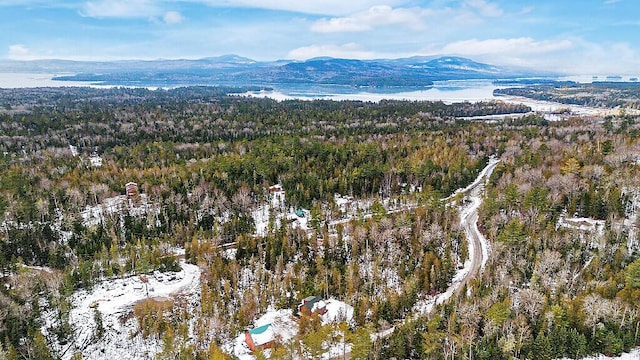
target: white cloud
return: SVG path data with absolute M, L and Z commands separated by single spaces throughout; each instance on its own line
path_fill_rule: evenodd
M 467 26 L 482 23 L 483 19 L 500 17 L 504 15 L 504 11 L 496 4 L 485 0 L 466 0 L 457 7 L 442 7 L 424 8 L 420 7 L 404 8 L 400 7 L 394 8 L 388 5 L 379 5 L 373 6 L 363 11 L 353 13 L 348 16 L 320 19 L 311 25 L 311 30 L 320 33 L 355 32 L 369 31 L 381 26 L 391 25 L 407 27 L 414 30 L 424 30 L 428 24 L 435 28 L 434 24 Z
M 637 75 L 637 70 L 640 66 L 640 54 L 638 49 L 627 43 L 617 43 L 599 44 L 579 38 L 571 38 L 560 40 L 537 40 L 527 37 L 520 38 L 479 40 L 475 39 L 453 42 L 440 47 L 434 47 L 418 52 L 423 55 L 456 55 L 469 57 L 479 61 L 497 65 L 517 66 L 541 70 L 554 71 L 560 73 L 580 75 L 606 74 Z
M 317 0 L 180 0 L 183 1 L 191 1 L 204 3 L 211 6 L 222 7 L 241 7 L 280 10 L 310 14 L 327 15 L 342 16 L 363 11 L 377 5 L 380 5 L 381 1 L 377 0 L 325 0 L 321 1 Z M 383 3 L 388 6 L 393 6 L 407 2 L 407 0 L 387 0 Z
M 164 14 L 163 19 L 165 23 L 170 24 L 176 24 L 180 23 L 184 21 L 184 17 L 178 12 L 174 11 L 169 11 Z
M 48 7 L 66 7 L 70 4 L 53 3 L 49 0 L 0 0 L 0 7 L 11 6 L 25 6 L 44 5 Z
M 128 19 L 139 18 L 145 18 L 154 23 L 159 24 L 163 23 L 171 25 L 180 23 L 185 20 L 184 16 L 179 12 L 175 11 L 166 11 L 160 6 L 162 2 L 150 0 L 98 0 L 87 2 L 81 5 L 80 14 L 85 17 L 102 18 L 124 18 Z
M 426 10 L 415 8 L 410 9 L 406 8 L 401 8 L 395 9 L 389 6 L 383 5 L 372 7 L 365 11 L 346 17 L 339 17 L 328 19 L 321 19 L 312 24 L 311 31 L 322 33 L 343 32 L 358 32 L 371 30 L 377 26 L 390 25 L 404 25 L 411 28 L 418 29 L 424 27 L 423 18 L 429 12 Z
M 162 12 L 159 7 L 151 1 L 147 0 L 99 0 L 84 3 L 81 8 L 80 14 L 87 17 L 104 18 L 114 17 L 121 18 L 150 18 L 158 15 Z
M 581 39 L 575 39 L 578 49 L 569 53 L 563 54 L 555 59 L 549 59 L 556 63 L 559 68 L 568 73 L 577 74 L 607 74 L 632 75 L 637 76 L 640 65 L 640 54 L 637 49 L 625 42 L 601 44 L 591 42 Z
M 304 60 L 316 57 L 322 57 L 327 56 L 337 58 L 362 59 L 369 59 L 377 57 L 375 53 L 370 51 L 364 50 L 360 45 L 353 43 L 349 43 L 341 45 L 330 44 L 322 45 L 314 45 L 297 48 L 289 52 L 288 56 L 293 59 L 300 60 Z
M 551 40 L 537 41 L 528 37 L 522 37 L 520 38 L 511 38 L 507 39 L 503 38 L 496 39 L 480 40 L 474 39 L 455 42 L 446 45 L 439 50 L 442 54 L 452 54 L 468 56 L 493 54 L 516 55 L 544 54 L 545 53 L 567 50 L 574 46 L 570 40 Z
M 31 58 L 31 55 L 29 50 L 25 45 L 21 44 L 15 44 L 9 46 L 8 58 L 14 60 L 27 60 Z
M 466 0 L 464 5 L 472 9 L 477 12 L 481 15 L 487 17 L 498 17 L 503 15 L 503 11 L 497 4 L 485 1 L 486 0 Z

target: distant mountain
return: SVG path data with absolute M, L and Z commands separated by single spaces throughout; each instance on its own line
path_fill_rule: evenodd
M 458 57 L 439 57 L 441 58 L 434 59 L 427 62 L 427 65 L 432 68 L 438 68 L 442 70 L 459 71 L 464 71 L 480 73 L 495 74 L 499 74 L 504 71 L 498 67 L 477 62 L 469 59 Z
M 482 79 L 507 79 L 535 75 L 533 72 L 519 71 L 481 63 L 465 58 L 448 56 L 438 57 L 415 57 L 396 59 L 359 60 L 324 57 L 301 61 L 280 60 L 272 62 L 262 62 L 235 55 L 226 55 L 192 60 L 185 59 L 171 60 L 135 60 L 104 62 L 70 61 L 64 60 L 0 61 L 0 72 L 50 73 L 73 74 L 55 77 L 56 80 L 85 81 L 110 85 L 139 85 L 158 86 L 223 84 L 228 85 L 313 84 L 384 87 L 407 86 L 428 86 L 439 80 Z
M 269 83 L 309 83 L 359 86 L 420 86 L 431 85 L 434 78 L 423 72 L 418 72 L 406 67 L 382 62 L 345 59 L 325 58 L 327 59 L 314 59 L 303 62 L 292 62 L 284 65 L 256 70 L 243 74 L 251 81 L 263 81 Z
M 225 55 L 217 57 L 210 57 L 201 59 L 201 60 L 211 62 L 221 62 L 225 63 L 244 64 L 253 64 L 257 63 L 256 61 L 251 59 L 233 54 L 229 55 Z

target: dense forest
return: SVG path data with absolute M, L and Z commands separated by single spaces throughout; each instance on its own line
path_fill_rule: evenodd
M 176 273 L 184 262 L 197 266 L 201 274 L 194 301 L 186 296 L 138 301 L 119 321 L 137 324 L 127 340 L 150 348 L 148 359 L 233 359 L 226 345 L 270 309 L 296 309 L 301 299 L 311 295 L 339 299 L 353 307 L 353 321 L 325 324 L 302 315 L 295 338 L 280 341 L 272 350 L 255 353 L 256 358 L 321 358 L 331 344 L 348 342 L 351 359 L 526 359 L 578 358 L 593 353 L 619 354 L 640 344 L 640 267 L 636 212 L 640 202 L 640 126 L 634 116 L 550 122 L 529 113 L 529 107 L 498 102 L 444 104 L 440 102 L 277 101 L 225 95 L 243 90 L 198 87 L 169 90 L 121 89 L 24 89 L 0 92 L 0 283 L 0 359 L 80 359 L 111 336 L 98 306 L 92 306 L 92 335 L 79 343 L 80 325 L 72 314 L 80 296 L 111 282 Z M 427 314 L 417 310 L 424 301 L 446 290 L 469 254 L 458 207 L 441 200 L 473 181 L 492 155 L 501 160 L 487 183 L 478 225 L 492 246 L 489 261 L 481 273 L 456 296 Z M 461 117 L 512 113 L 503 122 L 471 122 Z M 279 215 L 292 210 L 306 215 L 308 227 L 294 227 L 293 220 Z M 278 183 L 286 192 L 286 203 L 275 206 L 269 188 Z M 336 199 L 349 197 L 355 209 L 345 210 Z M 135 191 L 124 190 L 127 183 L 136 183 Z

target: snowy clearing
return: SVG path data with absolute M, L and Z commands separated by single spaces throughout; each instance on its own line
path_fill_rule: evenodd
M 84 226 L 96 226 L 105 221 L 106 216 L 116 215 L 121 216 L 125 213 L 124 210 L 127 209 L 130 215 L 139 217 L 152 213 L 157 215 L 160 210 L 149 201 L 146 194 L 140 194 L 138 203 L 134 202 L 125 195 L 121 195 L 109 198 L 103 200 L 102 204 L 94 206 L 86 206 L 84 210 L 80 213 Z
M 298 331 L 298 325 L 296 320 L 293 316 L 291 310 L 286 309 L 282 310 L 278 310 L 272 309 L 258 319 L 254 323 L 254 329 L 265 325 L 272 324 L 271 329 L 273 337 L 278 337 L 284 342 L 285 342 L 295 337 Z M 235 356 L 240 360 L 253 360 L 256 358 L 252 354 L 245 341 L 245 333 L 241 332 L 238 336 L 228 343 L 223 346 L 224 351 Z
M 591 232 L 595 232 L 599 236 L 604 235 L 605 221 L 603 220 L 596 220 L 588 218 L 577 218 L 579 217 L 570 218 L 560 217 L 559 221 L 557 226 L 572 229 Z
M 640 359 L 640 349 L 636 349 L 629 353 L 623 353 L 622 355 L 615 357 L 610 357 L 602 355 L 600 355 L 589 357 L 584 358 L 581 360 L 636 360 Z M 558 359 L 561 360 L 570 360 L 566 358 L 561 358 L 563 359 Z
M 123 359 L 136 359 L 152 357 L 160 350 L 159 344 L 152 339 L 143 339 L 139 336 L 132 337 L 137 328 L 137 323 L 131 316 L 133 305 L 139 301 L 147 298 L 164 299 L 170 299 L 179 294 L 199 298 L 200 280 L 201 271 L 198 267 L 181 261 L 182 270 L 175 273 L 157 273 L 147 276 L 148 283 L 144 284 L 139 276 L 121 279 L 109 280 L 96 285 L 90 290 L 80 290 L 72 296 L 72 309 L 70 313 L 70 322 L 75 329 L 74 342 L 70 345 L 58 346 L 64 360 L 70 359 L 76 351 L 83 353 L 84 358 L 93 359 L 109 359 L 116 357 Z M 96 325 L 94 318 L 96 309 L 100 313 L 105 331 L 105 337 L 95 342 L 94 336 Z M 44 321 L 50 326 L 54 320 L 49 317 Z M 45 326 L 43 332 L 47 331 Z
M 279 310 L 271 309 L 254 322 L 253 328 L 258 328 L 262 326 L 271 324 L 268 335 L 284 343 L 294 338 L 298 333 L 298 319 L 293 316 L 290 309 L 281 309 Z M 325 301 L 327 313 L 321 315 L 322 323 L 324 325 L 343 321 L 353 325 L 353 315 L 354 311 L 353 307 L 339 300 L 334 299 L 330 299 Z M 224 351 L 236 357 L 240 360 L 255 360 L 256 358 L 251 352 L 245 341 L 245 333 L 242 332 L 233 339 L 222 347 Z M 335 346 L 329 347 L 323 357 L 328 359 L 338 354 L 342 354 L 345 351 L 350 352 L 350 345 L 346 344 L 344 349 L 342 346 Z M 268 349 L 264 354 L 269 356 Z

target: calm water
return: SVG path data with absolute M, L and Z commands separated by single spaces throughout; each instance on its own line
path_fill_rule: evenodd
M 491 80 L 458 80 L 454 81 L 436 81 L 433 86 L 420 88 L 416 87 L 400 87 L 378 88 L 354 87 L 350 86 L 282 84 L 273 85 L 274 91 L 249 92 L 241 95 L 255 97 L 266 97 L 278 100 L 301 99 L 355 100 L 377 102 L 386 99 L 392 100 L 427 101 L 442 101 L 446 103 L 463 102 L 473 102 L 493 100 L 500 100 L 515 103 L 523 103 L 531 107 L 534 111 L 547 112 L 553 112 L 562 108 L 570 108 L 573 113 L 594 115 L 603 113 L 603 109 L 599 109 L 512 97 L 495 97 L 492 92 L 499 86 L 494 85 Z M 49 87 L 79 87 L 83 86 L 100 87 L 113 87 L 92 84 L 87 82 L 55 81 L 51 77 L 62 74 L 9 73 L 0 73 L 0 88 Z M 576 80 L 591 79 L 590 75 L 585 77 Z M 157 88 L 152 86 L 146 87 L 152 89 Z
M 88 86 L 89 84 L 81 82 L 75 82 L 57 81 L 51 80 L 51 78 L 62 74 L 49 74 L 27 73 L 0 73 L 0 88 L 23 88 L 46 87 L 84 86 Z
M 395 87 L 379 89 L 361 87 L 337 86 L 301 86 L 275 85 L 273 91 L 250 92 L 244 95 L 258 97 L 268 97 L 278 100 L 303 99 L 359 100 L 377 102 L 385 99 L 402 100 L 420 100 L 454 102 L 460 102 L 464 101 L 475 102 L 495 99 L 493 92 L 497 87 L 487 80 L 469 80 L 465 81 L 445 81 L 435 82 L 433 86 L 421 88 L 413 87 Z

